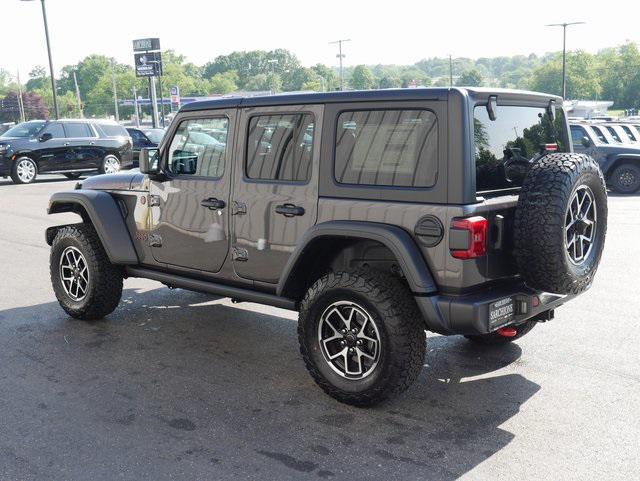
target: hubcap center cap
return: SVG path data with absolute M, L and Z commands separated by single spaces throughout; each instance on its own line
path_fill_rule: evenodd
M 357 338 L 356 335 L 350 332 L 344 336 L 344 340 L 345 340 L 348 347 L 355 347 L 357 342 Z

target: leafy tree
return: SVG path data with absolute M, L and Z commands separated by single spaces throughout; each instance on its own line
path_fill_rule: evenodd
M 382 89 L 387 88 L 398 88 L 402 86 L 402 80 L 399 76 L 391 74 L 385 74 L 379 78 L 378 83 L 378 87 Z
M 574 99 L 594 99 L 599 98 L 601 91 L 596 59 L 593 55 L 582 51 L 567 54 L 567 67 L 566 71 L 567 83 L 567 98 Z M 562 60 L 561 55 L 556 55 L 552 60 L 537 68 L 532 74 L 529 87 L 533 90 L 562 95 Z
M 237 90 L 238 74 L 234 71 L 229 71 L 224 73 L 219 73 L 215 75 L 209 80 L 210 88 L 210 92 L 216 94 L 226 94 Z
M 363 65 L 357 65 L 353 70 L 349 82 L 350 88 L 358 90 L 365 90 L 374 88 L 375 84 L 375 79 L 371 71 L 367 66 Z
M 455 85 L 461 86 L 476 87 L 482 85 L 484 80 L 482 75 L 479 71 L 475 69 L 471 69 L 463 73 L 457 81 Z
M 27 120 L 36 119 L 45 119 L 49 118 L 49 114 L 48 109 L 41 96 L 34 92 L 24 92 L 22 95 L 22 100 L 25 112 L 25 116 Z M 20 119 L 20 112 L 19 108 L 18 95 L 16 91 L 10 91 L 0 101 L 0 121 L 11 121 L 18 122 Z

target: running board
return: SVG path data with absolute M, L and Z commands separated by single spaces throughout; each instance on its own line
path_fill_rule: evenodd
M 171 274 L 154 270 L 129 266 L 125 266 L 126 274 L 130 277 L 137 277 L 155 280 L 174 287 L 217 295 L 243 301 L 259 303 L 290 310 L 297 310 L 295 301 L 291 299 L 271 294 L 215 283 Z

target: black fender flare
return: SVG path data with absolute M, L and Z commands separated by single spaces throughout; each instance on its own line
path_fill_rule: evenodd
M 437 287 L 434 281 L 429 268 L 419 248 L 409 233 L 400 227 L 373 222 L 363 221 L 329 221 L 318 224 L 308 229 L 297 245 L 284 268 L 277 287 L 277 294 L 281 295 L 288 291 L 290 281 L 307 252 L 312 242 L 322 237 L 331 238 L 348 238 L 374 240 L 386 246 L 395 256 L 413 294 L 418 295 L 428 295 L 437 292 Z
M 138 258 L 121 210 L 111 194 L 101 191 L 78 189 L 80 190 L 58 192 L 51 196 L 47 210 L 48 214 L 53 214 L 65 212 L 75 212 L 82 216 L 85 221 L 90 221 L 94 227 L 111 262 L 115 264 L 126 264 L 130 265 L 139 263 Z M 62 225 L 48 228 L 46 234 L 47 243 L 51 245 L 56 232 Z M 83 213 L 87 213 L 88 219 L 85 219 Z
M 608 157 L 605 162 L 601 165 L 601 169 L 605 177 L 612 172 L 616 165 L 621 161 L 628 160 L 640 164 L 640 154 L 618 153 L 620 154 L 614 154 Z

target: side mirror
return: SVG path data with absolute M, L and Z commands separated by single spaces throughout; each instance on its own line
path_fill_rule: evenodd
M 582 142 L 581 142 L 584 147 L 587 148 L 591 147 L 592 143 L 589 137 L 585 136 L 582 137 Z
M 39 141 L 42 142 L 44 142 L 49 140 L 52 138 L 52 134 L 50 133 L 44 133 L 39 137 Z
M 155 174 L 159 173 L 159 157 L 157 148 L 142 148 L 139 155 L 139 168 L 141 173 L 146 174 Z
M 490 96 L 486 106 L 487 111 L 489 118 L 491 121 L 495 121 L 497 118 L 497 96 L 493 95 L 491 96 Z

